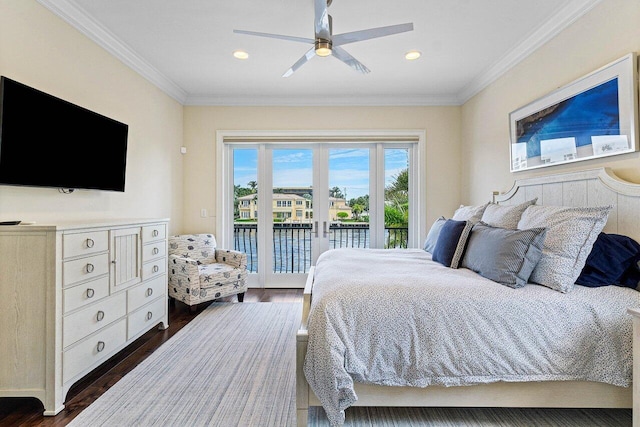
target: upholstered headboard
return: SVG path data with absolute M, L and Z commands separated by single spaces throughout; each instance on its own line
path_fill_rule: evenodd
M 502 204 L 517 204 L 538 197 L 537 205 L 574 206 L 597 206 L 612 205 L 613 209 L 610 214 L 604 231 L 608 233 L 614 233 L 626 235 L 640 242 L 640 184 L 632 183 L 621 179 L 608 167 L 518 180 L 508 192 L 500 194 L 494 194 L 494 202 Z

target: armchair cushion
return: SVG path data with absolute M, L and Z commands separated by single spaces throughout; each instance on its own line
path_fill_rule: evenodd
M 171 236 L 169 240 L 169 255 L 178 255 L 184 258 L 190 258 L 201 264 L 209 264 L 217 261 L 215 253 L 216 245 L 216 238 L 211 234 L 194 234 L 190 235 Z
M 239 269 L 247 269 L 247 255 L 244 253 L 239 251 L 224 249 L 215 249 L 215 256 L 216 262 L 226 264 Z

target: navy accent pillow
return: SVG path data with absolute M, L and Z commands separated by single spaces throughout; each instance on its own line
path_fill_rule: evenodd
M 600 233 L 586 261 L 585 267 L 576 281 L 577 284 L 590 287 L 595 287 L 611 285 L 618 285 L 627 287 L 636 288 L 640 279 L 640 271 L 637 264 L 640 259 L 640 244 L 627 236 L 612 234 Z
M 432 260 L 436 261 L 448 267 L 454 268 L 458 268 L 461 261 L 462 257 L 473 223 L 469 221 L 461 221 L 449 219 L 444 222 L 441 229 L 435 246 L 432 253 Z

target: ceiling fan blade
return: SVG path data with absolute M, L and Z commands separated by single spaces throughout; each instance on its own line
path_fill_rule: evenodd
M 256 36 L 272 38 L 281 39 L 285 40 L 305 43 L 310 44 L 314 44 L 315 40 L 313 39 L 298 37 L 283 35 L 267 33 L 256 32 L 252 31 L 241 30 L 237 30 L 233 30 L 234 33 L 251 35 Z
M 333 46 L 338 46 L 350 43 L 396 34 L 413 30 L 413 23 L 405 23 L 396 25 L 381 27 L 335 35 L 332 38 Z
M 314 0 L 315 24 L 315 34 L 316 38 L 320 38 L 326 40 L 330 40 L 331 38 L 330 20 L 328 12 L 327 0 Z
M 352 68 L 357 71 L 363 74 L 369 73 L 370 71 L 366 66 L 361 63 L 343 49 L 334 45 L 332 51 L 332 55 Z
M 303 56 L 289 69 L 284 73 L 282 77 L 289 77 L 297 70 L 301 67 L 313 57 L 316 55 L 315 52 L 315 47 L 313 47 L 307 51 L 304 56 Z

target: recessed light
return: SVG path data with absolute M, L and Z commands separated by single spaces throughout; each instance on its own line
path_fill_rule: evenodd
M 415 60 L 419 58 L 421 56 L 421 52 L 420 51 L 412 50 L 414 51 L 410 51 L 405 54 L 405 58 L 408 60 Z
M 233 52 L 233 56 L 238 59 L 248 59 L 249 55 L 246 51 L 241 50 L 237 50 Z

